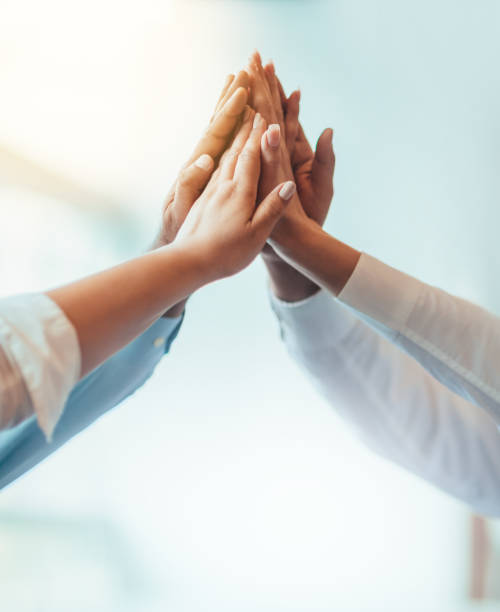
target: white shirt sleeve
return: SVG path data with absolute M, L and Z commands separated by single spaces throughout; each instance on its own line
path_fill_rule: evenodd
M 374 330 L 348 308 L 325 292 L 321 291 L 307 301 L 290 304 L 272 298 L 273 308 L 280 322 L 282 337 L 291 355 L 335 410 L 356 429 L 365 442 L 380 455 L 395 462 L 472 506 L 476 511 L 500 516 L 500 433 L 491 417 L 484 411 L 447 389 L 413 359 Z
M 35 413 L 39 424 L 49 441 L 61 415 L 70 391 L 79 379 L 81 366 L 81 355 L 76 331 L 60 308 L 45 294 L 28 294 L 0 299 L 0 430 L 15 426 Z
M 421 282 L 363 253 L 354 272 L 339 296 L 339 300 L 365 316 L 367 321 L 425 367 L 430 373 L 454 392 L 489 411 L 496 423 L 500 425 L 500 318 L 471 303 Z

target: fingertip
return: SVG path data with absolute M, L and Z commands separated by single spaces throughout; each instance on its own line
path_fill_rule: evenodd
M 278 193 L 279 197 L 286 202 L 287 202 L 292 198 L 296 191 L 296 184 L 292 181 L 286 181 L 281 187 Z
M 290 95 L 287 100 L 287 108 L 290 109 L 295 109 L 297 113 L 300 106 L 300 99 L 301 97 L 300 90 L 294 90 Z
M 256 49 L 254 49 L 254 50 L 251 54 L 249 59 L 250 63 L 252 62 L 261 63 L 261 56 L 258 50 Z
M 278 149 L 280 145 L 281 133 L 280 124 L 271 124 L 268 128 L 266 134 L 268 144 L 270 148 L 274 150 Z
M 196 167 L 201 169 L 207 172 L 209 172 L 213 169 L 214 163 L 214 162 L 213 158 L 209 155 L 205 153 L 206 154 L 203 154 L 196 160 L 194 164 Z

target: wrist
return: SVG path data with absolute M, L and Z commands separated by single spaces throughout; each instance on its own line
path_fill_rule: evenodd
M 263 254 L 263 260 L 267 269 L 271 289 L 276 298 L 286 302 L 295 302 L 304 300 L 310 297 L 319 291 L 320 287 L 310 279 L 279 257 L 276 252 Z
M 327 233 L 317 223 L 313 222 L 304 228 L 294 241 L 288 241 L 278 248 L 279 254 L 294 267 L 320 286 L 326 289 L 336 296 L 340 293 L 348 281 L 357 265 L 361 253 L 348 245 L 341 242 Z

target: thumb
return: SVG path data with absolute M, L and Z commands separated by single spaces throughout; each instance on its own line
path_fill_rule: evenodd
M 333 150 L 333 130 L 329 128 L 322 132 L 318 140 L 312 167 L 312 181 L 315 194 L 319 197 L 333 196 L 333 177 L 335 165 L 335 156 Z
M 288 181 L 277 186 L 260 204 L 257 208 L 252 219 L 252 224 L 257 232 L 262 235 L 263 240 L 266 240 L 283 214 L 286 208 L 296 191 L 296 184 L 292 181 Z
M 177 180 L 175 196 L 174 201 L 172 205 L 175 210 L 175 216 L 183 221 L 194 203 L 202 193 L 210 178 L 214 167 L 214 160 L 207 154 L 203 154 L 193 163 L 187 166 L 181 171 Z

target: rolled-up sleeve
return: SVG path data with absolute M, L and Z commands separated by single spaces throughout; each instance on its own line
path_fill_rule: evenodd
M 49 445 L 33 417 L 9 431 L 0 431 L 0 489 L 10 484 L 54 452 L 63 445 L 140 388 L 149 378 L 164 355 L 168 353 L 180 329 L 183 320 L 182 316 L 177 318 L 161 318 L 140 336 L 89 374 L 76 385 L 69 396 L 63 413 L 54 431 L 52 441 Z
M 0 429 L 6 429 L 18 424 L 35 414 L 40 427 L 49 441 L 62 412 L 67 399 L 72 389 L 80 377 L 81 365 L 81 355 L 76 331 L 63 312 L 49 297 L 43 294 L 27 294 L 0 299 Z

